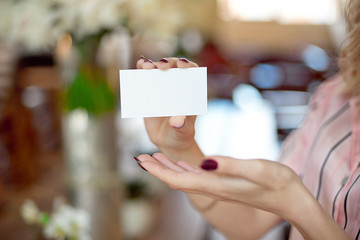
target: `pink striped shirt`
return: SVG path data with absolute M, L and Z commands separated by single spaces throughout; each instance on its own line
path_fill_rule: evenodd
M 360 161 L 360 108 L 356 104 L 355 98 L 347 99 L 341 96 L 338 91 L 343 81 L 340 76 L 336 76 L 328 80 L 321 85 L 312 98 L 307 116 L 304 122 L 300 128 L 292 133 L 284 143 L 281 159 L 282 162 L 292 168 L 301 178 L 305 185 L 319 201 L 323 207 L 353 239 L 359 239 L 360 231 L 360 169 L 359 165 Z M 292 228 L 290 239 L 303 239 L 299 232 L 294 228 Z

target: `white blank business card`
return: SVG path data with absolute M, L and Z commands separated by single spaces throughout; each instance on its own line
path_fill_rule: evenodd
M 120 70 L 121 118 L 153 117 L 187 115 L 201 115 L 206 113 L 207 109 L 207 67 L 200 67 L 198 68 L 188 68 L 184 69 L 174 68 L 166 70 L 153 69 L 151 70 L 140 69 L 126 70 Z

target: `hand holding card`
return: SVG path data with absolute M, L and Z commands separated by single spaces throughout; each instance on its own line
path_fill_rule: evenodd
M 191 68 L 183 69 L 175 68 L 164 70 L 155 69 L 149 70 L 140 69 L 136 70 L 120 70 L 121 114 L 122 118 L 151 117 L 173 116 L 184 115 L 198 115 L 205 114 L 207 110 L 207 70 L 204 66 L 199 68 Z

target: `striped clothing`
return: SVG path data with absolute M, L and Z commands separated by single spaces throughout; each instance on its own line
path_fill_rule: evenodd
M 282 162 L 292 168 L 301 178 L 306 187 L 307 187 L 327 211 L 347 233 L 355 239 L 360 239 L 360 169 L 359 165 L 360 161 L 360 107 L 356 105 L 355 99 L 346 99 L 337 92 L 343 82 L 341 76 L 336 76 L 322 84 L 312 98 L 306 119 L 300 128 L 292 133 L 284 143 L 281 159 Z M 291 232 L 290 239 L 304 239 L 294 227 Z

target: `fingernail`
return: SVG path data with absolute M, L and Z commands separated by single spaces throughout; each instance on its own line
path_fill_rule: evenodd
M 165 58 L 163 58 L 159 60 L 159 62 L 168 63 L 169 61 Z
M 218 164 L 215 160 L 209 159 L 207 159 L 203 161 L 200 167 L 205 170 L 210 171 L 216 170 L 218 166 Z
M 147 59 L 142 55 L 140 55 L 139 59 L 145 59 L 143 60 Z
M 143 170 L 147 171 L 142 165 L 140 160 L 136 157 L 134 157 L 134 158 L 138 164 Z
M 189 63 L 189 60 L 185 58 L 179 58 L 180 61 L 187 63 Z
M 153 61 L 149 59 L 145 59 L 144 62 L 148 62 L 153 63 Z
M 181 126 L 174 126 L 174 128 L 179 129 L 183 128 L 185 124 L 185 120 Z

